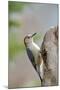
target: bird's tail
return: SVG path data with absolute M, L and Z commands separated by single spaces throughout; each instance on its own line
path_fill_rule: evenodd
M 37 66 L 37 72 L 41 81 L 41 86 L 43 81 L 43 80 L 41 76 L 40 70 L 40 66 L 41 65 Z

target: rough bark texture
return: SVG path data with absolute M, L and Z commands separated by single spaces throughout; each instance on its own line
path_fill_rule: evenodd
M 44 37 L 41 47 L 41 53 L 43 58 L 44 64 L 44 75 L 42 85 L 43 86 L 57 85 L 58 85 L 58 26 L 55 27 L 51 28 L 50 27 L 49 31 L 47 31 Z

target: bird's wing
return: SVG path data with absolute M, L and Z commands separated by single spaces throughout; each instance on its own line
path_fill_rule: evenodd
M 29 48 L 25 49 L 27 50 L 27 52 L 29 59 L 30 60 L 32 64 L 36 71 L 36 66 L 34 57 L 32 52 Z

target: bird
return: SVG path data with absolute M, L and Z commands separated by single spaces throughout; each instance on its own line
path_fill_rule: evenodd
M 43 77 L 43 59 L 42 59 L 40 51 L 40 47 L 34 42 L 33 37 L 34 36 L 38 33 L 33 33 L 35 34 L 27 34 L 29 35 L 25 36 L 24 41 L 24 45 L 25 45 L 28 57 L 34 68 L 38 74 L 41 81 L 42 81 Z

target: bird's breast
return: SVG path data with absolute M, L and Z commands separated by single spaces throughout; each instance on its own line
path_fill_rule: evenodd
M 37 45 L 33 43 L 33 44 L 29 46 L 31 47 L 29 47 L 32 52 L 35 59 L 36 64 L 37 62 L 38 54 L 40 50 L 40 49 Z

